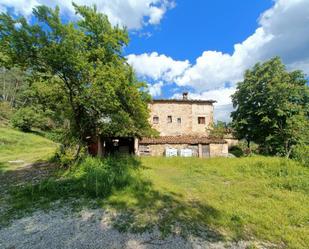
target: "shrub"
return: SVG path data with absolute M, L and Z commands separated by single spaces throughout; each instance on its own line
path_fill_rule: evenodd
M 55 178 L 50 178 L 34 185 L 30 184 L 14 188 L 12 190 L 13 201 L 23 202 L 26 205 L 33 205 L 35 200 L 39 206 L 40 203 L 47 203 L 59 199 L 65 199 L 69 197 L 106 197 L 112 193 L 113 189 L 120 189 L 134 182 L 134 176 L 133 172 L 140 163 L 133 157 L 111 157 L 102 159 L 94 157 L 87 156 L 80 162 L 75 164 L 70 168 L 63 172 Z
M 7 123 L 8 120 L 10 120 L 13 114 L 13 110 L 9 103 L 4 101 L 0 101 L 0 123 L 2 122 Z
M 11 120 L 13 127 L 17 128 L 25 132 L 29 132 L 34 127 L 38 127 L 42 121 L 42 115 L 39 114 L 39 112 L 30 107 L 23 107 L 25 108 L 20 108 L 20 109 L 16 111 Z
M 229 153 L 233 154 L 234 156 L 239 157 L 243 156 L 244 154 L 243 150 L 238 146 L 233 146 L 229 149 Z
M 292 156 L 296 161 L 298 161 L 304 165 L 304 166 L 309 167 L 309 145 L 298 145 L 293 149 Z
M 98 158 L 90 157 L 86 157 L 81 163 L 78 170 L 75 174 L 79 175 L 82 182 L 83 189 L 85 190 L 88 195 L 98 197 L 98 196 L 103 197 L 109 195 L 112 191 L 113 188 L 119 189 L 127 185 L 130 181 L 131 177 L 130 173 L 130 169 L 132 165 L 129 162 L 128 158 L 124 157 L 120 159 L 118 158 L 111 157 L 103 160 Z
M 63 167 L 63 168 L 67 168 L 73 166 L 78 163 L 84 158 L 86 157 L 87 153 L 87 148 L 84 146 L 80 145 L 77 141 L 71 140 L 70 143 L 65 144 L 61 144 L 58 148 L 54 156 L 51 160 L 51 161 L 56 163 Z

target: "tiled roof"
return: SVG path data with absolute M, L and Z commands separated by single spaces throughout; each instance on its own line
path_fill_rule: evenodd
M 227 142 L 223 139 L 217 138 L 213 138 L 202 136 L 159 136 L 161 137 L 147 138 L 142 138 L 139 142 L 139 144 L 208 144 L 212 143 L 219 144 L 223 144 Z
M 195 103 L 208 104 L 212 104 L 218 102 L 214 100 L 206 100 L 190 99 L 155 99 L 151 101 L 153 102 L 151 103 Z

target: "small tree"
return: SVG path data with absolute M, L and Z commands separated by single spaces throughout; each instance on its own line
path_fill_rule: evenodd
M 36 110 L 30 107 L 24 107 L 26 108 L 21 108 L 16 111 L 11 120 L 13 127 L 17 128 L 25 132 L 29 132 L 34 127 L 40 127 L 43 121 L 43 116 Z
M 265 153 L 274 155 L 276 154 L 285 155 L 289 157 L 294 146 L 301 143 L 308 141 L 309 135 L 309 125 L 308 121 L 309 113 L 309 92 L 306 79 L 304 75 L 301 71 L 288 72 L 278 56 L 262 64 L 258 63 L 251 69 L 246 71 L 244 81 L 239 83 L 236 91 L 232 98 L 233 104 L 236 109 L 232 114 L 233 122 L 233 127 L 236 132 L 237 137 L 241 139 L 246 139 L 249 147 L 252 140 L 260 145 L 260 150 Z
M 229 129 L 227 124 L 226 123 L 221 121 L 218 121 L 212 125 L 208 130 L 208 132 L 211 137 L 222 138 L 229 133 Z

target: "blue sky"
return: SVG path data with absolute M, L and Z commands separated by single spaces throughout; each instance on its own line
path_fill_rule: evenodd
M 126 50 L 127 53 L 149 53 L 156 51 L 160 54 L 166 54 L 177 60 L 184 60 L 189 59 L 192 64 L 199 55 L 205 50 L 218 50 L 227 53 L 232 53 L 234 44 L 241 42 L 253 33 L 258 25 L 257 21 L 261 13 L 273 5 L 272 0 L 219 0 L 215 1 L 211 0 L 197 0 L 193 1 L 183 0 L 178 0 L 175 7 L 166 13 L 159 26 L 152 26 L 144 28 L 141 32 L 147 33 L 151 33 L 151 37 L 131 34 L 131 42 L 129 46 Z
M 210 0 L 196 0 L 192 5 L 192 1 L 184 0 L 178 0 L 175 7 L 166 13 L 159 26 L 148 26 L 139 32 L 134 31 L 130 32 L 131 41 L 129 45 L 125 50 L 125 54 L 138 54 L 156 52 L 170 56 L 175 60 L 188 60 L 192 65 L 204 50 L 212 50 L 221 51 L 225 53 L 232 53 L 234 49 L 234 44 L 241 42 L 253 33 L 256 29 L 258 25 L 258 19 L 262 13 L 273 5 L 273 1 L 269 0 L 233 0 L 235 1 L 225 0 L 214 1 Z M 161 94 L 153 97 L 170 98 L 174 93 L 178 86 L 174 84 L 169 84 L 162 87 Z M 181 87 L 180 90 L 195 90 L 190 87 Z M 144 78 L 151 83 L 155 83 L 150 77 Z
M 280 56 L 289 70 L 300 69 L 309 75 L 309 0 L 197 0 L 193 1 L 183 0 L 74 0 L 78 5 L 96 4 L 99 11 L 107 14 L 112 24 L 124 25 L 128 27 L 131 39 L 129 46 L 124 51 L 129 63 L 133 66 L 139 78 L 146 81 L 149 86 L 149 91 L 154 98 L 178 98 L 184 90 L 189 92 L 189 97 L 201 99 L 213 99 L 217 101 L 215 108 L 215 119 L 229 121 L 229 117 L 232 107 L 230 95 L 234 93 L 238 82 L 242 80 L 244 71 L 258 62 L 262 62 L 275 56 Z M 76 18 L 70 1 L 64 0 L 0 0 L 0 11 L 9 11 L 17 15 L 21 14 L 31 18 L 32 8 L 41 3 L 53 7 L 59 4 L 64 20 Z

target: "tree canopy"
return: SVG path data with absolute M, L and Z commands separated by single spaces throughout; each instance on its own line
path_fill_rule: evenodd
M 232 97 L 233 105 L 236 110 L 232 112 L 233 124 L 237 137 L 248 141 L 248 145 L 252 141 L 259 144 L 261 151 L 268 154 L 277 154 L 289 156 L 294 146 L 301 143 L 307 143 L 309 140 L 309 91 L 305 75 L 300 71 L 288 72 L 285 67 L 280 58 L 276 57 L 262 64 L 258 63 L 251 69 L 246 71 L 244 80 L 238 84 L 236 92 Z
M 111 25 L 106 15 L 97 12 L 96 7 L 79 6 L 73 3 L 78 18 L 76 22 L 63 21 L 60 16 L 58 6 L 54 9 L 44 6 L 38 6 L 33 11 L 34 21 L 28 22 L 25 17 L 15 18 L 8 14 L 2 13 L 0 17 L 0 63 L 7 68 L 18 67 L 27 73 L 32 88 L 26 97 L 32 99 L 44 109 L 49 109 L 55 112 L 62 113 L 63 117 L 69 121 L 69 129 L 74 137 L 83 142 L 89 135 L 96 134 L 120 136 L 141 136 L 152 132 L 148 120 L 148 110 L 147 103 L 150 99 L 148 94 L 140 90 L 144 83 L 138 82 L 132 69 L 122 54 L 123 48 L 129 41 L 127 29 Z

